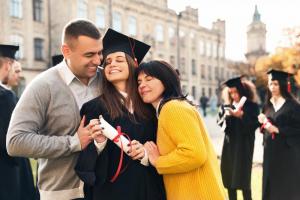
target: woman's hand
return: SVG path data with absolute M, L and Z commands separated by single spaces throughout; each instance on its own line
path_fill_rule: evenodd
M 88 126 L 89 132 L 89 133 L 94 140 L 98 143 L 100 143 L 104 142 L 107 138 L 103 135 L 102 130 L 103 129 L 99 126 L 100 124 L 100 120 L 98 119 L 94 119 L 90 120 L 90 122 Z
M 240 109 L 234 110 L 230 108 L 229 111 L 230 115 L 238 118 L 242 118 L 243 114 L 244 114 L 243 110 Z
M 258 116 L 258 119 L 259 123 L 263 124 L 264 122 L 265 124 L 266 116 L 262 113 L 261 112 Z
M 149 160 L 152 166 L 153 164 L 154 168 L 156 166 L 156 162 L 160 155 L 159 150 L 158 152 L 158 148 L 157 146 L 154 142 L 150 141 L 151 142 L 146 142 L 144 146 L 145 146 L 146 152 L 147 150 Z
M 141 159 L 144 158 L 145 154 L 145 150 L 143 145 L 139 142 L 136 140 L 132 140 L 130 144 L 130 146 L 131 146 L 129 151 L 128 154 L 133 160 Z
M 271 134 L 275 133 L 278 134 L 279 132 L 279 130 L 276 126 L 272 125 L 269 127 L 265 129 Z

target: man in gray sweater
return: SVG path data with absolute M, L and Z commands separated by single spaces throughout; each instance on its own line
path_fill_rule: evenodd
M 94 24 L 86 20 L 76 20 L 68 23 L 63 30 L 62 43 L 61 50 L 65 59 L 57 65 L 40 74 L 28 85 L 20 99 L 12 115 L 8 131 L 6 144 L 9 155 L 14 156 L 20 156 L 38 158 L 38 186 L 42 200 L 66 200 L 79 198 L 83 198 L 83 184 L 75 173 L 74 168 L 79 152 L 86 147 L 92 140 L 88 130 L 88 126 L 84 127 L 84 116 L 81 121 L 79 111 L 83 103 L 94 98 L 100 94 L 100 82 L 101 76 L 97 69 L 103 59 L 102 54 L 102 45 L 101 36 L 99 31 Z

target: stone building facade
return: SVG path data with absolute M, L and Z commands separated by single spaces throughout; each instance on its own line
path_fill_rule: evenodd
M 52 55 L 60 54 L 61 36 L 64 25 L 69 21 L 75 18 L 85 18 L 94 22 L 103 35 L 108 26 L 143 41 L 151 45 L 151 49 L 144 60 L 159 59 L 166 60 L 179 70 L 181 75 L 183 91 L 193 96 L 197 104 L 200 97 L 203 93 L 207 96 L 214 94 L 221 82 L 232 76 L 231 72 L 226 69 L 225 48 L 225 21 L 221 20 L 216 20 L 212 25 L 211 29 L 200 26 L 198 20 L 198 9 L 188 7 L 183 11 L 178 13 L 168 8 L 167 0 L 55 0 L 0 0 L 1 4 L 0 13 L 0 27 L 5 27 L 1 32 L 0 39 L 0 43 L 17 43 L 21 45 L 20 57 L 24 70 L 24 85 L 28 84 L 34 76 L 51 66 L 50 59 Z

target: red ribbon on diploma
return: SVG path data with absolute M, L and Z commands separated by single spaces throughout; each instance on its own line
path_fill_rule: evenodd
M 121 147 L 121 151 L 120 158 L 117 169 L 114 175 L 111 179 L 110 182 L 114 182 L 116 180 L 120 173 L 121 173 L 128 167 L 126 166 L 121 172 L 121 169 L 123 162 L 124 153 L 123 148 L 123 144 L 121 139 L 120 138 L 122 135 L 126 137 L 129 141 L 129 145 L 131 142 L 130 137 L 126 134 L 121 132 L 121 127 L 119 126 L 118 125 L 116 129 L 118 133 L 116 137 L 113 138 L 113 142 L 117 143 L 120 139 Z M 130 148 L 132 148 L 131 146 Z

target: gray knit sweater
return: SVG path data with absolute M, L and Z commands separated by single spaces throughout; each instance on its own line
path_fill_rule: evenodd
M 56 66 L 39 75 L 28 85 L 20 99 L 12 115 L 7 135 L 7 148 L 9 155 L 37 158 L 39 166 L 38 175 L 39 178 L 38 183 L 42 200 L 65 200 L 83 197 L 83 184 L 75 173 L 74 168 L 79 152 L 81 149 L 80 142 L 76 132 L 80 122 L 80 117 L 79 110 L 74 97 L 71 91 L 61 78 Z

